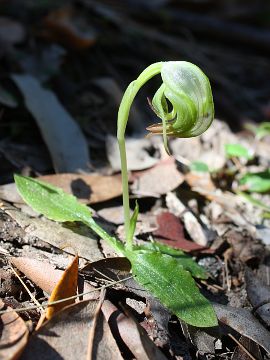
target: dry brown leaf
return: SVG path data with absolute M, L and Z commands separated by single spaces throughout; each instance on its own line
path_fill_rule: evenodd
M 113 281 L 117 281 L 124 278 L 128 277 L 131 269 L 131 265 L 128 259 L 124 257 L 117 257 L 113 258 L 107 258 L 94 262 L 88 264 L 80 271 L 94 277 L 95 276 L 100 278 L 102 277 L 107 280 Z M 121 286 L 121 282 L 120 284 L 117 286 Z
M 208 192 L 212 192 L 216 190 L 216 188 L 213 182 L 212 182 L 210 174 L 208 173 L 206 173 L 190 172 L 185 175 L 185 180 L 193 190 L 195 188 L 203 189 Z
M 158 225 L 158 229 L 153 232 L 156 241 L 159 241 L 175 248 L 178 248 L 187 251 L 200 251 L 206 248 L 205 247 L 186 239 L 184 233 L 184 229 L 180 219 L 170 212 L 166 211 L 161 213 L 157 215 L 156 220 Z
M 251 360 L 253 355 L 253 359 L 259 360 L 263 360 L 259 345 L 253 341 L 243 336 L 241 336 L 239 340 L 239 345 L 236 347 L 232 356 L 232 360 Z
M 47 262 L 36 260 L 31 258 L 23 257 L 17 257 L 19 258 L 12 257 L 10 260 L 13 265 L 44 291 L 50 295 L 57 284 L 60 280 L 64 272 L 55 268 L 54 266 Z M 93 290 L 92 286 L 85 282 L 79 277 L 79 291 L 84 292 Z M 98 292 L 94 292 L 86 296 L 85 299 L 96 299 L 98 296 Z
M 178 187 L 184 181 L 184 177 L 178 170 L 174 159 L 171 157 L 160 162 L 152 168 L 139 173 L 134 174 L 135 181 L 132 185 L 132 190 L 134 194 L 141 196 L 149 196 L 158 197 L 171 191 Z
M 41 35 L 47 39 L 53 42 L 57 42 L 64 46 L 73 50 L 82 50 L 87 48 L 93 45 L 96 41 L 96 37 L 92 29 L 90 28 L 89 23 L 86 23 L 84 18 L 78 14 L 69 6 L 65 6 L 54 11 L 48 14 L 45 18 L 43 22 L 44 29 Z
M 14 360 L 19 359 L 20 355 L 27 343 L 28 339 L 28 331 L 27 327 L 25 323 L 19 315 L 15 312 L 10 312 L 0 315 L 0 329 L 1 327 L 0 336 L 0 360 Z M 0 310 L 12 310 L 12 307 L 6 307 L 4 302 L 0 298 Z
M 119 332 L 122 339 L 135 355 L 137 359 L 165 359 L 164 355 L 156 347 L 149 338 L 144 330 L 131 319 L 122 314 L 117 319 L 115 326 L 119 327 Z M 11 262 L 21 271 L 35 283 L 45 291 L 51 293 L 55 284 L 59 281 L 63 273 L 62 271 L 54 269 L 54 267 L 50 264 L 35 260 L 26 258 L 11 258 Z M 118 261 L 112 258 L 109 262 L 109 273 L 105 271 L 105 264 L 102 262 L 97 262 L 96 267 L 99 271 L 104 272 L 105 279 L 107 275 L 109 278 L 118 280 L 123 275 L 113 272 L 113 268 L 118 268 Z M 107 300 L 102 304 L 102 311 L 108 321 L 113 318 L 112 314 L 118 314 L 118 309 Z M 129 265 L 123 258 L 120 262 L 120 269 L 125 273 Z M 32 353 L 29 348 L 29 352 L 24 359 L 35 359 L 35 352 Z M 97 299 L 98 295 L 97 291 L 86 296 L 91 299 Z M 88 291 L 93 289 L 90 284 L 84 283 L 84 289 L 81 291 Z M 61 311 L 48 322 L 56 323 L 57 316 L 63 312 Z M 47 327 L 47 321 L 40 330 L 43 335 L 42 329 Z M 95 271 L 95 264 L 92 264 L 91 269 Z M 49 352 L 50 356 L 53 356 L 53 352 Z M 55 358 L 46 357 L 50 360 Z M 69 308 L 71 307 L 66 307 L 64 311 Z M 54 342 L 54 339 L 48 340 Z M 149 352 L 152 355 L 148 357 Z M 39 343 L 35 346 L 38 348 Z M 44 336 L 46 336 L 46 332 L 44 332 Z M 62 346 L 60 342 L 58 346 Z M 37 333 L 39 334 L 39 329 Z
M 44 181 L 61 188 L 68 193 L 70 193 L 77 197 L 79 201 L 91 204 L 100 202 L 112 199 L 121 195 L 122 193 L 122 186 L 121 175 L 105 176 L 98 174 L 89 174 L 85 175 L 71 174 L 57 174 L 53 175 L 48 175 L 39 177 L 38 179 Z
M 170 192 L 166 197 L 166 203 L 169 210 L 175 215 L 181 218 L 184 222 L 185 228 L 193 241 L 198 244 L 204 247 L 208 245 L 209 241 L 209 232 L 207 228 L 202 226 L 200 222 L 190 209 L 184 205 L 184 204 L 180 199 L 176 197 L 176 195 Z
M 11 257 L 10 261 L 18 270 L 25 274 L 27 278 L 31 280 L 44 291 L 48 294 L 50 294 L 59 281 L 63 273 L 62 270 L 55 269 L 55 267 L 49 263 L 38 260 L 32 258 L 24 257 Z
M 56 360 L 63 359 L 67 360 L 82 359 L 86 359 L 88 343 L 88 337 L 89 331 L 93 323 L 94 316 L 98 302 L 94 300 L 90 301 L 89 300 L 73 304 L 68 306 L 56 314 L 52 319 L 48 321 L 36 332 L 32 336 L 27 347 L 22 355 L 21 360 L 34 360 L 38 359 L 47 360 Z M 122 360 L 121 354 L 111 333 L 108 325 L 103 316 L 100 316 L 98 320 L 96 338 L 93 349 L 93 359 L 109 360 Z
M 238 332 L 242 335 L 252 340 L 257 343 L 262 347 L 270 354 L 270 334 L 256 318 L 247 309 L 237 308 L 232 307 L 219 304 L 214 304 L 214 308 L 219 321 L 228 326 L 232 328 Z
M 249 301 L 255 310 L 255 314 L 259 316 L 269 328 L 270 324 L 270 287 L 262 282 L 257 276 L 255 276 L 251 270 L 247 268 L 245 272 L 246 289 Z
M 258 266 L 265 253 L 265 248 L 263 244 L 244 230 L 236 231 L 235 228 L 227 231 L 224 237 L 231 246 L 233 253 L 233 257 L 239 261 L 245 263 L 250 266 Z
M 49 299 L 49 303 L 55 301 L 76 295 L 78 280 L 78 263 L 79 261 L 78 256 L 75 256 L 73 260 L 66 270 L 65 270 L 56 286 L 53 290 Z M 71 304 L 75 302 L 74 298 L 63 303 L 61 303 L 48 307 L 46 311 L 46 319 L 50 319 L 59 311 L 66 306 Z
M 151 149 L 152 145 L 149 139 L 141 138 L 126 138 L 126 150 L 127 154 L 128 168 L 130 171 L 147 169 L 155 165 L 159 160 L 150 156 L 146 149 Z M 107 156 L 111 166 L 114 171 L 121 171 L 121 164 L 119 151 L 117 139 L 113 136 L 109 135 L 106 139 L 106 148 Z
M 120 338 L 126 344 L 137 360 L 149 360 L 153 359 L 158 360 L 165 360 L 166 358 L 156 345 L 151 341 L 146 332 L 135 320 L 130 317 L 126 316 L 117 309 L 109 300 L 105 300 L 102 307 L 103 314 L 109 323 L 114 334 L 119 334 Z

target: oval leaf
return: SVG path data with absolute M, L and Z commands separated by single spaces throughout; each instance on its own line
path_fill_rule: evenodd
M 191 325 L 199 327 L 210 327 L 217 326 L 217 319 L 215 313 L 211 304 L 199 291 L 190 273 L 183 268 L 176 260 L 170 256 L 156 252 L 141 252 L 135 251 L 129 258 L 132 264 L 132 271 L 136 276 L 136 280 L 157 297 L 165 306 L 182 320 Z
M 267 171 L 255 173 L 248 173 L 243 176 L 240 180 L 240 185 L 244 185 L 246 186 L 248 191 L 262 193 L 270 191 L 270 170 L 268 169 Z
M 249 160 L 253 158 L 252 154 L 251 153 L 248 149 L 243 146 L 239 144 L 226 144 L 225 147 L 225 152 L 227 157 L 229 158 L 236 157 L 245 158 Z
M 154 242 L 146 243 L 146 244 L 135 247 L 135 249 L 148 251 L 151 252 L 159 252 L 163 254 L 169 255 L 175 259 L 176 259 L 179 264 L 186 270 L 190 272 L 192 276 L 198 278 L 203 279 L 207 279 L 208 275 L 205 269 L 196 263 L 197 262 L 192 259 L 193 258 L 182 251 L 183 250 L 173 248 L 164 244 L 153 241 Z
M 36 211 L 44 215 L 49 219 L 62 222 L 69 221 L 78 221 L 87 222 L 91 216 L 91 213 L 86 205 L 80 204 L 74 196 L 67 194 L 62 190 L 54 186 L 32 178 L 19 175 L 14 175 L 15 182 L 18 190 L 24 201 L 32 207 Z

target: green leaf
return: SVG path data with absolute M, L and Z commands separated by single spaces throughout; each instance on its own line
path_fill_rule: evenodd
M 226 144 L 225 147 L 226 156 L 229 158 L 234 157 L 242 157 L 248 159 L 248 160 L 253 158 L 253 156 L 249 150 L 243 146 L 239 144 Z
M 75 196 L 66 193 L 61 189 L 49 184 L 32 178 L 19 175 L 14 175 L 16 185 L 20 194 L 27 204 L 31 206 L 35 210 L 52 220 L 61 222 L 70 221 L 70 222 L 77 221 L 82 222 L 88 226 L 103 239 L 109 243 L 115 250 L 125 256 L 125 249 L 123 243 L 119 240 L 111 236 L 95 222 L 88 207 L 78 202 Z
M 128 233 L 128 241 L 126 242 L 132 242 L 136 227 L 137 220 L 139 212 L 139 207 L 137 201 L 136 202 L 136 203 L 134 211 L 130 220 L 130 225 Z
M 142 250 L 154 252 L 160 252 L 160 253 L 169 255 L 175 258 L 180 265 L 186 270 L 190 272 L 194 277 L 202 279 L 207 279 L 208 275 L 205 269 L 199 265 L 188 255 L 181 250 L 179 249 L 175 249 L 167 245 L 156 242 L 149 242 L 148 244 L 142 245 L 135 247 L 135 250 Z
M 146 252 L 134 251 L 129 258 L 131 262 L 133 274 L 136 276 L 136 280 L 159 299 L 166 307 L 181 319 L 191 325 L 199 327 L 210 327 L 217 326 L 217 319 L 213 308 L 209 301 L 200 293 L 198 288 L 190 273 L 183 268 L 176 259 L 168 255 L 162 254 L 158 252 Z
M 209 169 L 207 164 L 203 162 L 199 161 L 193 161 L 190 166 L 190 168 L 192 171 L 199 172 L 209 172 Z
M 257 192 L 262 193 L 270 191 L 270 169 L 267 170 L 267 171 L 255 173 L 248 173 L 243 176 L 240 180 L 240 185 L 244 185 L 246 186 L 248 191 L 253 192 Z
M 44 215 L 49 219 L 62 222 L 69 221 L 76 221 L 87 222 L 91 216 L 91 213 L 88 207 L 78 202 L 75 196 L 67 194 L 61 189 L 49 184 L 32 178 L 19 175 L 14 175 L 15 183 L 20 194 L 27 204 L 31 206 L 36 211 Z

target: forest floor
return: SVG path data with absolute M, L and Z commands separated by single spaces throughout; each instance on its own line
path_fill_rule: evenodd
M 25 1 L 18 9 L 20 1 L 1 2 L 0 32 L 1 104 L 0 129 L 0 359 L 195 359 L 270 359 L 270 188 L 270 66 L 265 47 L 269 45 L 270 31 L 265 24 L 254 26 L 254 19 L 260 18 L 262 9 L 250 3 L 244 8 L 236 3 L 215 6 L 212 1 L 177 5 L 169 1 L 154 1 L 146 6 L 143 2 L 129 1 L 129 6 L 117 2 L 84 0 L 61 3 Z M 140 246 L 155 241 L 184 251 L 209 273 L 208 279 L 196 281 L 201 292 L 213 305 L 219 322 L 216 328 L 195 328 L 180 320 L 135 281 L 131 274 L 129 262 L 115 253 L 106 243 L 81 223 L 58 223 L 47 219 L 27 206 L 17 191 L 13 177 L 15 173 L 34 177 L 60 187 L 91 208 L 95 220 L 109 233 L 124 241 L 124 226 L 120 162 L 115 134 L 117 111 L 124 89 L 148 64 L 164 60 L 188 60 L 201 67 L 209 77 L 212 86 L 217 116 L 210 128 L 198 138 L 169 140 L 170 156 L 165 152 L 161 137 L 145 137 L 147 125 L 157 121 L 147 101 L 154 93 L 159 80 L 155 79 L 143 89 L 132 110 L 127 130 L 127 150 L 131 208 L 138 202 L 139 212 L 134 241 Z M 60 299 L 87 292 L 74 300 L 46 309 L 46 301 Z

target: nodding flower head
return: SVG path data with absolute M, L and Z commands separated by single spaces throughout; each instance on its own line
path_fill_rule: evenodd
M 167 140 L 167 136 L 182 137 L 184 138 L 198 136 L 208 129 L 212 122 L 214 117 L 214 107 L 211 87 L 207 76 L 195 65 L 191 63 L 183 61 L 171 61 L 162 63 L 161 70 L 162 84 L 155 94 L 152 103 L 152 107 L 156 114 L 162 121 L 162 123 L 155 124 L 147 128 L 151 134 L 163 134 L 164 144 L 168 152 Z

